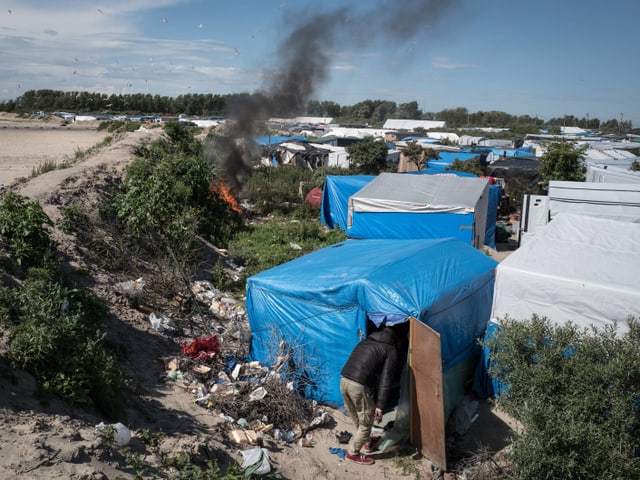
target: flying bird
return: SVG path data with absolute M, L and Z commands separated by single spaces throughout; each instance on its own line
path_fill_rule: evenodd
M 203 24 L 201 22 L 199 25 L 198 23 L 198 28 L 201 29 L 203 28 Z
M 8 13 L 11 14 L 12 14 L 12 10 L 10 9 L 8 9 Z
M 99 13 L 104 15 L 104 13 L 99 7 L 97 10 Z
M 164 17 L 162 21 L 164 23 L 168 23 L 168 18 L 166 17 Z
M 240 53 L 238 49 L 237 48 L 233 49 L 235 50 L 235 55 L 238 56 L 240 55 Z

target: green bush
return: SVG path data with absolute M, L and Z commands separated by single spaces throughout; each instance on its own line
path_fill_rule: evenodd
M 60 227 L 63 232 L 69 234 L 77 234 L 87 224 L 88 220 L 87 215 L 81 207 L 77 205 L 69 205 L 61 209 L 62 216 L 60 222 Z
M 576 142 L 562 140 L 549 143 L 545 152 L 539 160 L 538 170 L 545 185 L 548 185 L 549 181 L 553 180 L 562 181 L 585 181 L 586 166 L 584 162 L 585 153 L 588 148 L 588 144 L 578 147 Z
M 535 316 L 524 323 L 505 318 L 498 334 L 488 345 L 492 351 L 490 373 L 506 386 L 499 400 L 503 408 L 523 425 L 522 433 L 516 434 L 510 457 L 514 467 L 511 478 L 524 480 L 545 478 L 604 479 L 640 478 L 640 326 L 637 319 L 630 319 L 628 333 L 617 336 L 615 327 L 587 330 L 572 325 L 554 326 L 546 319 Z
M 464 161 L 456 158 L 446 170 L 452 170 L 456 171 L 472 173 L 476 175 L 481 176 L 485 174 L 484 170 L 479 164 L 478 159 L 472 159 Z
M 242 225 L 240 215 L 230 209 L 228 204 L 209 188 L 213 179 L 213 175 L 202 158 L 179 153 L 173 154 L 166 153 L 157 158 L 147 156 L 135 159 L 127 168 L 122 192 L 115 197 L 114 204 L 117 215 L 134 235 L 142 236 L 150 230 L 156 232 L 176 252 L 190 251 L 196 235 L 201 234 L 211 238 L 217 245 L 224 247 L 228 241 Z
M 0 288 L 0 317 L 3 324 L 9 326 L 11 340 L 8 355 L 16 365 L 33 373 L 40 383 L 44 394 L 56 394 L 70 403 L 84 407 L 95 407 L 110 418 L 117 418 L 124 410 L 126 380 L 114 354 L 106 348 L 99 327 L 107 315 L 107 310 L 97 298 L 85 292 L 68 285 L 50 269 L 29 269 L 22 286 L 11 289 L 4 287 Z
M 0 250 L 4 243 L 18 265 L 27 266 L 39 265 L 48 260 L 53 252 L 53 246 L 46 227 L 53 224 L 39 204 L 15 193 L 9 192 L 0 197 Z

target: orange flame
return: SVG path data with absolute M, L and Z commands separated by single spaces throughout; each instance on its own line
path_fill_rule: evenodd
M 210 191 L 215 194 L 227 203 L 231 209 L 235 211 L 240 214 L 244 214 L 243 210 L 238 203 L 236 199 L 229 188 L 222 180 L 218 178 L 212 182 L 210 187 Z

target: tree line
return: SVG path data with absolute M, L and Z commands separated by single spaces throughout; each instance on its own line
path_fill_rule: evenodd
M 312 100 L 307 102 L 305 112 L 273 112 L 275 116 L 290 114 L 333 118 L 336 123 L 366 125 L 373 127 L 381 127 L 387 119 L 399 118 L 406 119 L 444 121 L 450 129 L 496 127 L 509 128 L 512 133 L 523 134 L 548 129 L 553 133 L 563 126 L 572 126 L 614 134 L 629 133 L 633 131 L 632 122 L 616 118 L 602 121 L 598 118 L 578 117 L 571 115 L 545 120 L 531 115 L 514 115 L 500 111 L 486 111 L 470 112 L 466 107 L 449 108 L 438 112 L 423 112 L 416 101 L 398 104 L 394 101 L 369 99 L 350 105 L 341 105 L 333 101 Z M 19 113 L 30 113 L 34 111 L 68 111 L 78 113 L 169 115 L 185 114 L 190 116 L 211 117 L 227 117 L 234 101 L 248 94 L 205 94 L 191 93 L 172 97 L 139 93 L 131 94 L 110 94 L 81 91 L 61 91 L 44 89 L 27 91 L 16 99 L 0 102 L 0 111 Z

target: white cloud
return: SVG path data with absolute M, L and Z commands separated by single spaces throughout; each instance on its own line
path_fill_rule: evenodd
M 197 40 L 157 38 L 146 35 L 140 31 L 141 16 L 155 16 L 154 10 L 163 7 L 174 7 L 189 0 L 140 0 L 112 1 L 101 4 L 63 0 L 55 2 L 28 0 L 13 8 L 11 15 L 4 18 L 0 30 L 0 84 L 1 100 L 14 98 L 31 89 L 88 90 L 99 87 L 100 91 L 130 89 L 146 90 L 151 82 L 166 91 L 152 91 L 162 95 L 173 95 L 172 88 L 184 89 L 186 84 L 201 85 L 205 83 L 231 85 L 241 74 L 233 47 L 217 40 Z M 180 74 L 176 79 L 168 78 L 173 74 Z

